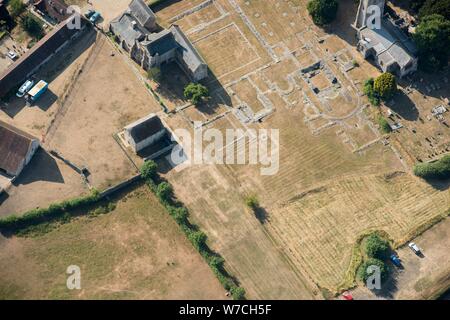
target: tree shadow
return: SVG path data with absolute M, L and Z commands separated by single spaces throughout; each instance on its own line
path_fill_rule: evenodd
M 262 224 L 264 224 L 267 222 L 268 218 L 268 212 L 263 208 L 259 206 L 255 208 L 254 207 L 253 211 L 257 220 Z
M 385 102 L 385 105 L 400 116 L 402 118 L 409 121 L 416 121 L 419 117 L 419 112 L 416 106 L 409 96 L 402 91 L 399 90 L 390 101 Z
M 63 184 L 65 181 L 63 177 L 56 161 L 49 153 L 43 149 L 39 148 L 33 157 L 30 162 L 24 169 L 19 176 L 13 183 L 14 186 L 27 185 L 39 181 L 44 181 L 58 183 Z
M 371 290 L 377 297 L 381 297 L 387 299 L 392 299 L 394 298 L 394 294 L 398 291 L 398 276 L 401 271 L 401 270 L 395 267 L 392 263 L 389 262 L 385 264 L 388 265 L 390 269 L 390 273 L 388 277 L 381 285 L 381 289 L 371 289 Z
M 435 189 L 440 191 L 444 191 L 449 189 L 450 185 L 450 179 L 441 180 L 437 179 L 426 179 L 428 180 L 424 180 Z

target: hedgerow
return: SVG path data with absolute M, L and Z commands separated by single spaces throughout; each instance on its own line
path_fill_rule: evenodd
M 224 260 L 221 256 L 210 249 L 207 244 L 207 235 L 198 228 L 198 226 L 191 224 L 188 218 L 189 214 L 187 209 L 181 202 L 174 200 L 173 187 L 166 181 L 162 181 L 158 174 L 153 174 L 153 170 L 151 170 L 152 174 L 146 175 L 146 178 L 143 177 L 150 190 L 156 195 L 169 214 L 178 224 L 189 240 L 208 264 L 215 275 L 224 288 L 231 293 L 233 299 L 238 300 L 245 299 L 245 290 L 237 285 L 235 281 L 227 272 L 223 266 Z M 151 160 L 144 163 L 143 168 L 155 168 L 156 164 Z

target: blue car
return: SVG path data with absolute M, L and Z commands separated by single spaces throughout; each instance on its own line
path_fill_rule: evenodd
M 390 259 L 395 266 L 400 267 L 401 267 L 401 260 L 394 254 L 393 253 L 390 257 Z
M 96 12 L 89 18 L 90 22 L 95 23 L 100 17 L 100 13 L 98 12 Z

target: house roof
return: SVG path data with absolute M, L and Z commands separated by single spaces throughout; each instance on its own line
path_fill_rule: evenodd
M 60 23 L 49 33 L 37 43 L 29 50 L 11 65 L 2 73 L 0 75 L 0 97 L 3 96 L 16 86 L 21 84 L 29 76 L 32 71 L 59 48 L 74 35 L 80 31 L 76 28 L 69 28 L 67 25 L 73 21 L 74 17 L 72 17 Z M 82 25 L 86 24 L 86 20 L 81 17 L 81 23 Z
M 143 1 L 141 0 L 133 0 L 129 5 L 129 10 L 131 14 L 135 17 L 142 26 L 146 26 L 149 22 L 154 22 L 156 19 L 155 15 L 148 5 Z
M 176 25 L 172 25 L 170 29 L 173 34 L 175 39 L 179 46 L 179 50 L 182 60 L 191 71 L 194 72 L 202 65 L 207 65 L 203 59 L 199 54 L 188 38 L 184 34 L 180 28 Z
M 112 32 L 120 37 L 125 40 L 126 44 L 130 47 L 134 44 L 136 40 L 141 41 L 145 36 L 145 30 L 143 28 L 136 20 L 132 15 L 128 13 L 124 13 L 118 18 L 112 21 L 110 25 Z M 132 22 L 136 22 L 135 26 Z
M 152 56 L 158 55 L 162 55 L 174 49 L 178 48 L 178 44 L 177 44 L 171 31 L 166 29 L 158 33 L 154 33 L 149 35 L 146 41 L 142 42 L 142 44 L 147 50 L 150 54 Z
M 38 9 L 57 21 L 60 22 L 68 18 L 70 15 L 67 10 L 68 7 L 66 3 L 62 0 L 34 0 L 33 5 Z
M 36 138 L 21 130 L 7 124 L 7 123 L 0 121 L 0 168 L 8 172 L 17 172 L 23 162 L 26 158 L 31 146 L 33 142 L 37 140 Z
M 131 136 L 136 144 L 146 139 L 160 131 L 166 129 L 158 116 L 154 114 L 150 114 L 150 115 L 135 122 L 124 128 L 129 131 Z

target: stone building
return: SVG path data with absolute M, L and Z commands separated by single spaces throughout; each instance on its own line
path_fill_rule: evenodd
M 417 70 L 417 66 L 418 60 L 416 47 L 409 37 L 399 28 L 398 28 L 388 16 L 384 14 L 385 0 L 361 0 L 359 6 L 357 16 L 353 25 L 357 32 L 358 41 L 357 48 L 364 56 L 364 58 L 373 60 L 376 65 L 384 72 L 389 72 L 401 77 L 405 76 Z M 379 27 L 373 27 L 369 26 L 368 21 L 373 13 L 370 9 L 370 6 L 376 6 L 381 14 Z

